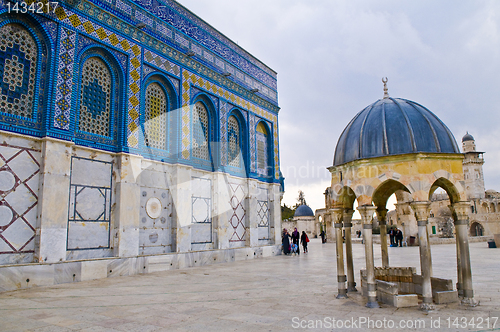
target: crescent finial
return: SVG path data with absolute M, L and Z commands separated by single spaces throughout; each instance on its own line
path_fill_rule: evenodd
M 382 81 L 384 84 L 384 97 L 383 97 L 384 99 L 389 98 L 388 90 L 387 85 L 388 80 L 387 77 L 383 77 L 382 80 Z

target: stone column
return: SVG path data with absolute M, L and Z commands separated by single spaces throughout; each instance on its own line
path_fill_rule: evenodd
M 387 221 L 387 209 L 383 208 L 384 209 L 377 209 L 376 213 L 378 218 L 380 229 L 381 248 L 382 262 L 382 267 L 386 268 L 389 267 L 389 260 L 387 242 L 387 225 L 386 227 Z
M 478 304 L 474 298 L 472 283 L 472 277 L 470 259 L 469 246 L 467 230 L 469 221 L 468 216 L 469 202 L 458 202 L 452 205 L 457 217 L 457 220 L 455 220 L 456 240 L 459 244 L 460 250 L 459 248 L 460 259 L 463 289 L 463 295 L 462 304 L 471 306 L 475 306 Z
M 371 308 L 378 308 L 379 306 L 377 302 L 377 287 L 375 279 L 373 247 L 372 231 L 373 227 L 372 221 L 373 219 L 373 214 L 376 209 L 376 207 L 369 205 L 365 205 L 357 208 L 360 213 L 363 226 L 363 236 L 365 244 L 365 257 L 366 261 L 367 283 L 367 302 L 366 307 Z
M 192 212 L 192 202 L 191 173 L 192 167 L 188 167 L 183 165 L 178 164 L 173 168 L 172 175 L 172 182 L 170 185 L 173 204 L 173 210 L 172 217 L 175 223 L 176 252 L 187 252 L 191 250 L 191 234 Z
M 258 197 L 260 193 L 258 186 L 258 182 L 252 179 L 248 179 L 248 190 L 247 209 L 246 214 L 247 232 L 247 246 L 251 247 L 255 247 L 259 245 L 258 240 L 258 213 L 257 215 L 258 207 Z M 281 235 L 281 229 L 279 232 Z
M 280 198 L 281 194 L 280 189 L 280 184 L 275 184 L 271 186 L 271 190 L 272 194 L 270 198 L 271 215 L 270 226 L 270 238 L 272 244 L 281 244 L 281 222 L 282 218 L 281 217 L 281 202 Z
M 335 209 L 330 209 L 332 221 L 335 227 L 336 241 L 337 267 L 338 291 L 337 299 L 347 298 L 346 279 L 344 268 L 343 242 L 342 235 L 342 226 L 343 208 L 333 208 Z
M 351 233 L 352 223 L 351 221 L 354 210 L 349 209 L 345 209 L 343 215 L 343 225 L 345 232 L 346 255 L 347 265 L 347 288 L 348 292 L 355 292 L 357 291 L 356 287 L 356 283 L 354 277 L 353 259 L 352 250 L 352 244 Z
M 75 143 L 45 137 L 42 141 L 41 152 L 40 181 L 38 203 L 38 221 L 39 229 L 37 229 L 37 244 L 35 255 L 35 262 L 55 263 L 66 260 L 66 249 L 68 228 L 68 205 L 71 169 L 71 165 L 72 147 Z
M 139 252 L 140 202 L 140 186 L 136 180 L 141 171 L 142 156 L 120 153 L 116 156 L 118 167 L 117 171 L 116 188 L 115 225 L 116 233 L 115 238 L 114 255 L 118 257 L 124 257 L 137 256 Z
M 463 297 L 463 284 L 462 275 L 463 277 L 461 260 L 460 247 L 460 243 L 456 237 L 456 246 L 457 266 L 457 290 L 459 297 Z M 455 234 L 456 232 L 456 227 L 455 229 Z
M 434 309 L 432 296 L 431 277 L 431 261 L 429 256 L 430 254 L 427 231 L 427 227 L 430 203 L 426 201 L 422 202 L 415 202 L 411 203 L 411 206 L 414 211 L 417 220 L 419 241 L 420 257 L 422 280 L 422 291 L 423 301 L 420 308 L 424 310 L 430 310 Z

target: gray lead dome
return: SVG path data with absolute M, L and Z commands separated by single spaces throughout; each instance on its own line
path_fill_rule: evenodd
M 460 153 L 455 139 L 452 133 L 440 119 L 425 107 L 412 101 L 398 98 L 383 98 L 365 108 L 354 117 L 343 131 L 338 141 L 334 158 L 334 166 L 342 165 L 351 161 L 384 156 L 423 152 L 430 153 Z
M 310 216 L 314 217 L 314 213 L 310 207 L 306 205 L 302 205 L 298 206 L 294 214 L 294 217 L 309 216 Z

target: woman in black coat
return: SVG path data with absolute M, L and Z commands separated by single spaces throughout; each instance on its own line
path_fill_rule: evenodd
M 283 230 L 282 239 L 282 245 L 284 254 L 286 255 L 290 254 L 290 236 L 286 228 Z
M 300 240 L 303 247 L 304 254 L 305 253 L 309 252 L 308 251 L 307 244 L 309 239 L 308 238 L 307 234 L 303 231 L 301 236 L 301 240 Z

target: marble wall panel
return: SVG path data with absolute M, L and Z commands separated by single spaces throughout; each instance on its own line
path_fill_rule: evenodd
M 36 265 L 10 266 L 1 268 L 0 273 L 0 292 L 33 287 L 54 285 L 54 269 L 53 265 L 46 264 L 48 265 Z
M 81 260 L 99 258 L 104 258 L 113 257 L 114 255 L 113 248 L 108 248 L 104 249 L 100 249 L 82 250 L 67 250 L 66 253 L 66 260 L 70 261 L 71 260 Z
M 177 269 L 178 267 L 177 260 L 178 262 L 178 255 L 162 255 L 160 256 L 153 256 L 145 257 L 147 260 L 148 272 L 154 272 L 165 271 L 173 269 Z
M 35 239 L 37 223 L 38 196 L 41 150 L 32 148 L 34 144 L 27 140 L 6 135 L 0 146 L 0 265 L 14 263 L 33 262 L 35 250 Z M 12 145 L 12 140 L 21 145 Z
M 107 267 L 109 262 L 106 260 L 96 260 L 92 261 L 81 261 L 81 281 L 100 279 L 108 277 Z
M 109 222 L 70 222 L 68 227 L 68 250 L 81 249 L 109 248 Z
M 71 173 L 69 201 L 69 212 L 67 250 L 85 249 L 110 248 L 110 229 L 112 194 L 112 174 L 113 170 L 112 163 L 108 161 L 102 161 L 73 156 L 71 163 Z
M 150 188 L 143 186 L 141 187 L 140 210 L 139 245 L 139 254 L 143 255 L 147 255 L 171 252 L 172 248 L 173 235 L 172 230 L 172 201 L 171 196 L 168 190 L 155 188 Z
M 197 223 L 192 225 L 191 226 L 191 240 L 193 244 L 198 243 L 200 243 L 211 242 L 212 224 L 210 223 Z
M 130 275 L 131 273 L 130 269 L 131 263 L 131 259 L 123 258 L 121 259 L 113 259 L 109 261 L 108 260 L 107 269 L 107 277 L 126 276 Z
M 72 263 L 60 264 L 54 264 L 54 284 L 78 282 L 82 280 L 81 276 L 82 266 L 82 262 L 70 262 Z
M 110 175 L 112 171 L 112 164 L 110 163 L 87 159 L 77 158 L 72 158 L 72 165 L 71 184 L 74 185 L 88 186 L 99 187 L 104 187 L 109 188 L 111 185 L 111 180 Z

